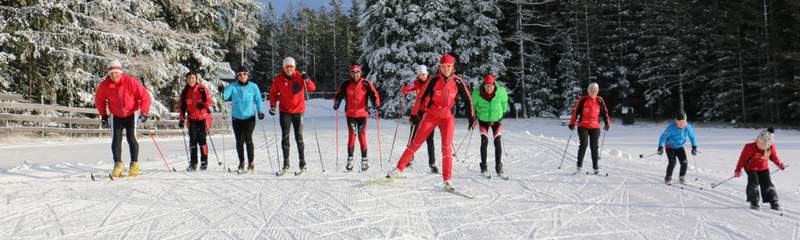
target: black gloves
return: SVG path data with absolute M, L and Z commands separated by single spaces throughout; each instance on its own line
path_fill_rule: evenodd
M 307 78 L 307 76 L 305 72 L 301 72 L 301 78 L 302 80 L 306 80 Z
M 107 116 L 102 116 L 101 121 L 102 127 L 105 128 L 110 128 L 109 119 L 109 117 Z
M 184 120 L 180 120 L 178 126 L 180 128 L 184 128 L 185 125 Z
M 140 118 L 140 122 L 143 123 L 144 123 L 148 120 L 148 116 L 143 114 L 138 118 Z
M 694 156 L 696 156 L 698 152 L 697 150 L 697 146 L 692 146 L 691 154 Z
M 476 118 L 474 117 L 470 117 L 469 119 L 469 123 L 468 130 L 470 130 L 474 129 L 475 124 L 476 120 Z
M 575 126 L 574 124 L 569 124 L 568 127 L 571 131 L 574 130 Z
M 371 106 L 367 108 L 367 112 L 371 115 L 375 115 L 377 111 L 376 108 L 377 107 Z
M 276 114 L 276 110 L 275 107 L 271 107 L 269 110 L 269 114 L 274 116 Z
M 333 108 L 334 110 L 338 110 L 340 106 L 340 103 L 334 103 Z
M 225 88 L 226 87 L 222 84 L 220 84 L 217 89 L 219 93 L 223 93 Z
M 664 150 L 663 146 L 659 146 L 657 150 L 657 154 L 660 156 L 663 155 Z
M 410 120 L 411 123 L 415 125 L 418 125 L 420 121 L 420 118 L 416 115 L 411 115 L 409 120 Z
M 607 131 L 610 129 L 610 125 L 609 124 L 605 124 L 607 125 L 604 125 L 604 130 Z
M 258 118 L 259 120 L 263 120 L 265 116 L 263 112 L 259 112 L 258 114 Z

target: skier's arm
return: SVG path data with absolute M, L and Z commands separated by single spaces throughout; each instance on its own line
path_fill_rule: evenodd
M 269 100 L 270 108 L 275 108 L 277 104 L 279 91 L 279 87 L 277 83 L 278 81 L 278 77 L 273 78 L 273 82 L 270 88 L 269 95 Z
M 378 93 L 374 86 L 370 81 L 366 80 L 365 82 L 367 86 L 366 86 L 368 98 L 370 99 L 374 107 L 376 107 L 376 108 L 380 106 L 380 98 Z
M 473 101 L 468 87 L 465 82 L 461 79 L 457 79 L 456 83 L 458 89 L 458 93 L 463 100 L 467 101 L 467 104 L 464 104 L 466 114 L 467 113 L 468 113 L 470 118 L 474 118 L 476 114 L 475 113 L 473 106 Z
M 668 125 L 667 127 L 662 133 L 659 138 L 658 145 L 660 147 L 664 147 L 664 145 L 669 136 L 668 133 L 670 130 L 672 126 L 673 125 Z
M 224 88 L 223 95 L 223 100 L 226 101 L 230 101 L 231 99 L 233 84 L 229 84 L 228 86 Z
M 258 86 L 254 84 L 251 84 L 250 87 L 251 91 L 255 91 L 256 93 L 257 94 L 253 94 L 253 101 L 256 106 L 257 112 L 258 113 L 263 113 L 263 103 L 262 99 L 263 97 L 261 92 Z
M 577 118 L 582 114 L 582 105 L 584 97 L 580 97 L 576 102 L 574 107 L 573 108 L 572 115 L 570 120 L 569 125 L 576 125 Z
M 770 158 L 776 166 L 783 167 L 783 165 L 779 158 L 777 154 L 777 151 L 775 145 L 773 145 L 769 148 L 771 149 Z
M 185 101 L 188 88 L 184 87 L 179 96 L 179 119 L 180 121 L 184 121 L 185 119 L 185 115 L 187 111 Z
M 412 115 L 418 115 L 417 113 L 422 109 L 426 109 L 425 103 L 426 104 L 427 104 L 431 95 L 432 95 L 435 84 L 435 81 L 439 78 L 430 78 L 426 83 L 424 89 L 425 89 L 422 95 L 418 97 L 417 102 L 414 109 L 412 109 Z
M 604 119 L 604 123 L 608 126 L 610 126 L 611 122 L 611 118 L 610 118 L 608 110 L 604 100 L 602 97 L 598 97 L 598 100 L 600 104 L 601 109 L 600 110 L 601 117 Z
M 749 150 L 748 149 L 748 144 L 747 146 L 746 144 L 741 153 L 735 169 L 736 172 L 740 172 L 744 165 L 744 164 L 747 160 L 751 154 Z
M 349 80 L 345 80 L 339 87 L 337 90 L 336 94 L 334 96 L 334 106 L 336 106 L 340 105 L 345 95 L 345 92 L 347 88 Z
M 106 105 L 106 100 L 107 102 L 104 84 L 101 83 L 96 92 L 95 99 L 95 106 L 101 118 L 107 116 Z
M 508 100 L 508 96 L 507 92 L 503 91 L 502 94 L 500 101 L 501 99 L 501 104 L 503 112 L 503 114 L 508 113 L 510 109 L 509 108 Z
M 314 82 L 310 79 L 305 79 L 304 82 L 307 91 L 312 92 L 316 91 L 316 86 Z
M 695 147 L 697 146 L 696 136 L 694 130 L 693 131 L 693 127 L 691 124 L 687 124 L 687 133 L 690 140 L 692 146 Z
M 151 98 L 149 93 L 142 83 L 137 81 L 138 85 L 137 97 L 140 102 L 140 110 L 142 114 L 147 115 L 149 114 L 149 109 L 151 105 Z

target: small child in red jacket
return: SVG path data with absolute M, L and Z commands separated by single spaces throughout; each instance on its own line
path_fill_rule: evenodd
M 770 202 L 772 210 L 780 210 L 777 194 L 774 186 L 771 181 L 769 167 L 769 160 L 773 161 L 780 170 L 784 170 L 785 166 L 780 160 L 777 154 L 774 144 L 774 129 L 770 127 L 759 134 L 753 143 L 749 143 L 744 146 L 735 170 L 735 177 L 740 177 L 742 168 L 744 168 L 748 178 L 748 181 L 746 189 L 747 201 L 751 203 L 751 209 L 756 210 L 760 208 L 759 203 L 759 188 L 764 203 Z

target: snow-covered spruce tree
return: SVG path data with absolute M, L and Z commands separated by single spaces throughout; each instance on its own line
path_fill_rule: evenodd
M 8 88 L 23 93 L 30 98 L 43 98 L 46 102 L 67 105 L 91 106 L 95 89 L 105 74 L 105 64 L 112 59 L 120 59 L 128 72 L 141 80 L 151 92 L 156 100 L 154 107 L 156 112 L 169 109 L 175 103 L 181 87 L 183 74 L 190 70 L 206 73 L 214 71 L 227 51 L 226 45 L 254 46 L 257 36 L 254 25 L 248 20 L 260 7 L 251 0 L 199 1 L 61 1 L 50 0 L 46 1 L 17 1 L 0 7 L 0 13 L 5 23 L 0 25 L 0 30 L 9 40 L 0 42 L 0 51 L 12 54 L 14 58 L 4 72 L 13 71 L 17 73 Z
M 527 106 L 530 112 L 537 116 L 541 116 L 548 113 L 557 115 L 561 110 L 560 108 L 561 104 L 558 94 L 555 90 L 557 86 L 555 79 L 551 78 L 545 70 L 545 61 L 544 56 L 540 48 L 534 46 L 531 54 L 528 58 L 527 64 L 529 69 L 529 74 L 526 75 L 524 80 L 530 87 L 528 88 L 530 93 L 526 95 Z
M 558 89 L 555 94 L 562 93 L 555 98 L 555 103 L 561 103 L 555 106 L 559 112 L 559 114 L 570 110 L 576 100 L 582 94 L 582 86 L 577 72 L 580 67 L 580 64 L 577 59 L 575 45 L 566 32 L 561 32 L 556 35 L 556 43 L 560 44 L 562 50 L 559 54 L 559 59 L 556 67 L 557 81 Z
M 374 82 L 382 97 L 382 111 L 385 115 L 394 116 L 410 106 L 408 102 L 400 104 L 404 101 L 398 91 L 402 85 L 415 78 L 414 68 L 417 64 L 417 54 L 414 48 L 415 44 L 414 40 L 416 36 L 412 31 L 421 18 L 420 7 L 409 0 L 378 0 L 368 6 L 360 21 L 359 25 L 363 34 L 361 46 L 363 53 L 360 57 L 360 61 L 367 71 L 367 78 Z
M 455 1 L 449 1 L 453 10 L 451 15 L 458 18 L 459 24 L 455 25 L 455 31 L 451 43 L 453 47 L 453 52 L 459 62 L 460 67 L 459 71 L 464 79 L 474 86 L 479 83 L 484 75 L 491 73 L 497 76 L 504 76 L 506 69 L 504 61 L 510 57 L 510 53 L 502 46 L 503 42 L 497 25 L 499 19 L 503 16 L 496 0 L 459 0 Z

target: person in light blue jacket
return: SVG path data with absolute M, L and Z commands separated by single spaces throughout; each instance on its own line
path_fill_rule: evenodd
M 675 166 L 676 158 L 680 160 L 680 167 L 679 180 L 680 184 L 685 184 L 685 177 L 688 165 L 687 158 L 684 148 L 687 138 L 690 140 L 692 148 L 691 153 L 693 155 L 697 155 L 697 146 L 696 137 L 692 125 L 687 122 L 687 117 L 684 111 L 681 110 L 676 114 L 674 122 L 670 123 L 660 136 L 657 151 L 658 155 L 663 155 L 666 145 L 666 151 L 669 162 L 667 166 L 665 180 L 664 178 L 666 184 L 671 184 L 672 175 Z
M 232 101 L 232 124 L 236 141 L 236 146 L 239 162 L 238 169 L 240 173 L 244 172 L 244 148 L 246 144 L 248 158 L 248 162 L 247 171 L 254 172 L 254 147 L 252 137 L 256 122 L 255 118 L 257 115 L 259 119 L 264 119 L 262 96 L 258 86 L 254 83 L 248 82 L 249 74 L 245 71 L 237 73 L 237 82 L 229 85 L 223 89 L 223 101 Z

